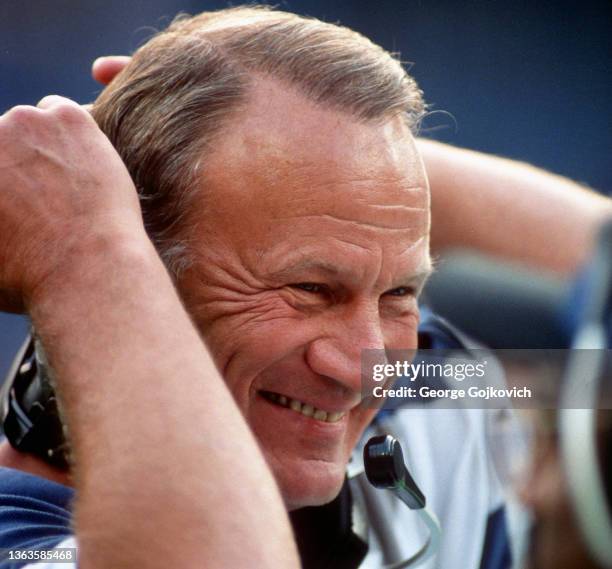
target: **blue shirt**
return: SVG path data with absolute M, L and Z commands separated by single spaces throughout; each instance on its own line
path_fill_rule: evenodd
M 73 489 L 40 477 L 9 468 L 0 467 L 0 549 L 51 549 L 71 535 L 71 522 L 70 503 L 74 494 Z M 0 569 L 15 569 L 27 563 L 10 561 L 0 561 Z

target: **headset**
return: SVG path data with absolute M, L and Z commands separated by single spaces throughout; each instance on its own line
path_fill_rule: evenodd
M 3 430 L 9 443 L 18 451 L 33 454 L 56 468 L 67 470 L 69 463 L 69 449 L 59 411 L 57 399 L 52 384 L 41 356 L 42 350 L 36 347 L 34 336 L 30 333 L 18 353 L 2 387 L 0 398 L 0 418 Z
M 416 511 L 429 530 L 430 535 L 423 547 L 408 559 L 387 566 L 383 569 L 403 569 L 409 567 L 415 567 L 425 562 L 437 552 L 441 537 L 441 531 L 440 524 L 435 514 L 426 507 L 426 498 L 410 474 L 405 464 L 400 442 L 389 434 L 371 437 L 364 447 L 364 466 L 367 479 L 375 488 L 389 490 L 411 509 Z

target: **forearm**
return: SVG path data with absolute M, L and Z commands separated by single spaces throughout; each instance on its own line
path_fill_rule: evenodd
M 587 258 L 598 226 L 607 217 L 612 216 L 612 201 L 567 179 L 522 163 L 453 147 L 432 141 L 420 140 L 419 144 L 429 177 L 432 195 L 432 249 L 439 254 L 453 247 L 473 248 L 485 253 L 564 274 L 573 271 Z
M 279 494 L 253 438 L 179 300 L 170 279 L 149 242 L 140 239 L 119 246 L 102 238 L 94 247 L 90 245 L 30 299 L 30 312 L 57 380 L 75 460 L 73 473 L 76 487 L 75 525 L 80 547 L 80 566 L 85 569 L 101 567 L 297 567 L 293 542 Z

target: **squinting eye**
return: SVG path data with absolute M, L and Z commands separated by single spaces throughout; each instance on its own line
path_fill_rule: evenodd
M 294 288 L 315 294 L 323 293 L 325 289 L 323 285 L 315 283 L 311 283 L 307 282 L 308 283 L 298 283 L 290 285 L 293 289 Z
M 412 295 L 414 294 L 414 290 L 412 288 L 408 287 L 397 287 L 397 288 L 389 290 L 384 293 L 385 295 L 401 297 L 405 296 Z

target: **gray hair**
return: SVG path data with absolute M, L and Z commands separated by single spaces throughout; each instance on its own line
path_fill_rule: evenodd
M 246 102 L 250 82 L 255 74 L 268 75 L 292 85 L 317 104 L 349 114 L 361 121 L 380 121 L 402 114 L 411 129 L 415 129 L 425 110 L 421 91 L 395 57 L 360 34 L 347 28 L 261 6 L 248 6 L 203 13 L 194 17 L 180 16 L 164 31 L 157 34 L 135 53 L 132 61 L 102 93 L 94 105 L 93 115 L 124 161 L 139 192 L 145 227 L 171 272 L 177 273 L 185 265 L 187 249 L 183 241 L 185 216 L 202 172 L 202 160 L 229 117 Z

